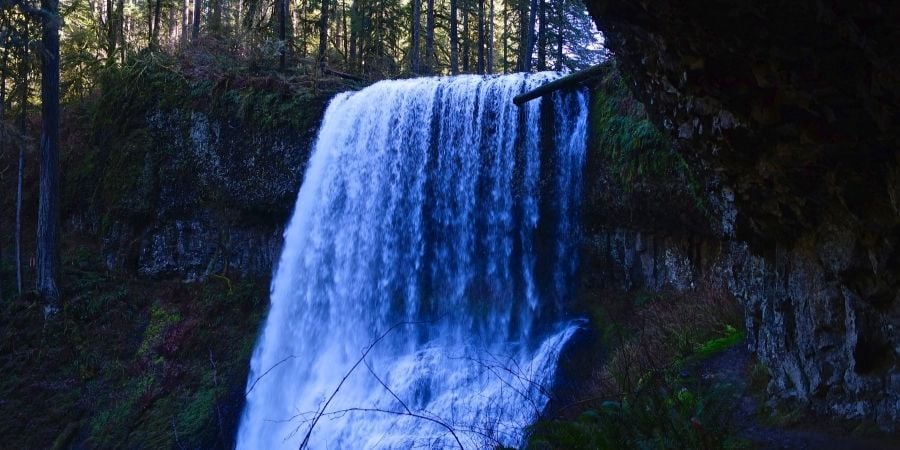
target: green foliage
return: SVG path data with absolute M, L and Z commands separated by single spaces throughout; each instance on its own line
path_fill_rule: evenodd
M 0 366 L 6 375 L 0 382 L 0 397 L 6 399 L 0 421 L 0 434 L 8 446 L 22 448 L 69 447 L 73 445 L 94 448 L 132 447 L 137 448 L 176 448 L 174 427 L 179 434 L 180 444 L 190 448 L 209 448 L 220 443 L 219 416 L 230 392 L 239 391 L 246 381 L 249 358 L 266 303 L 268 281 L 248 278 L 210 279 L 205 283 L 153 282 L 133 280 L 104 272 L 96 248 L 86 245 L 75 245 L 64 253 L 63 280 L 68 300 L 54 323 L 44 323 L 37 299 L 28 296 L 2 305 L 0 317 Z M 30 433 L 20 432 L 27 422 Z M 223 420 L 237 420 L 233 414 Z
M 737 387 L 726 383 L 717 384 L 708 389 L 697 382 L 680 378 L 671 373 L 646 378 L 637 391 L 624 397 L 619 401 L 605 401 L 599 408 L 586 411 L 573 421 L 547 421 L 537 423 L 532 429 L 527 449 L 542 449 L 709 449 L 746 448 L 746 443 L 736 439 L 728 419 L 730 411 L 739 394 Z
M 578 414 L 545 420 L 535 424 L 529 432 L 528 449 L 695 449 L 745 448 L 747 442 L 737 439 L 730 419 L 735 401 L 743 392 L 743 386 L 738 380 L 714 383 L 699 377 L 683 376 L 694 372 L 696 366 L 714 354 L 743 342 L 739 304 L 735 299 L 711 287 L 702 285 L 686 293 L 637 291 L 630 292 L 590 291 L 580 294 L 579 307 L 592 317 L 593 326 L 598 330 L 596 342 L 587 343 L 586 353 L 603 355 L 598 363 L 585 369 L 581 376 L 589 380 L 575 398 L 566 400 L 585 409 L 563 410 L 567 414 Z
M 632 98 L 624 81 L 617 70 L 611 70 L 602 83 L 606 89 L 598 92 L 594 96 L 591 112 L 593 121 L 592 125 L 591 140 L 611 162 L 613 173 L 620 177 L 621 184 L 627 189 L 632 189 L 635 183 L 644 178 L 660 178 L 677 176 L 688 171 L 687 165 L 682 157 L 674 151 L 670 140 L 656 128 L 649 119 L 642 105 Z
M 744 331 L 738 329 L 730 324 L 726 324 L 721 337 L 709 340 L 699 345 L 694 352 L 698 357 L 703 358 L 710 356 L 744 342 L 746 335 Z
M 601 157 L 625 193 L 630 194 L 636 190 L 660 187 L 665 184 L 684 185 L 699 212 L 709 217 L 705 198 L 698 178 L 682 155 L 675 150 L 672 141 L 652 123 L 643 105 L 633 98 L 628 89 L 626 81 L 613 63 L 608 63 L 612 67 L 594 92 L 591 109 L 592 119 L 589 144 L 594 152 Z
M 144 336 L 138 351 L 138 357 L 148 357 L 155 348 L 160 345 L 166 331 L 181 320 L 180 315 L 176 312 L 167 310 L 159 304 L 155 304 L 151 307 L 150 314 L 150 320 L 144 332 Z

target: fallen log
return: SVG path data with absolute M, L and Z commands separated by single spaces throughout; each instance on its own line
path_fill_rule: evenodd
M 331 68 L 323 65 L 322 67 L 323 73 L 339 77 L 340 78 L 366 83 L 369 81 L 367 79 L 358 76 L 343 72 L 338 71 Z
M 514 104 L 520 106 L 527 102 L 554 92 L 558 90 L 570 88 L 601 75 L 605 70 L 605 65 L 597 65 L 586 69 L 572 73 L 517 96 L 513 100 Z

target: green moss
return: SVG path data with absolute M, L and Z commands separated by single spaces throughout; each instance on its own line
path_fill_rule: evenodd
M 731 325 L 726 325 L 722 337 L 709 340 L 699 345 L 694 353 L 701 358 L 705 358 L 737 345 L 745 341 L 746 335 L 744 331 L 738 329 Z
M 179 432 L 185 436 L 193 438 L 215 429 L 215 410 L 217 401 L 221 394 L 214 388 L 209 387 L 199 390 L 191 394 L 186 400 L 184 407 L 177 412 L 175 416 Z
M 628 89 L 628 84 L 621 73 L 613 66 L 594 90 L 591 108 L 591 127 L 589 143 L 592 152 L 602 158 L 616 182 L 627 195 L 641 185 L 656 187 L 666 184 L 683 185 L 701 214 L 710 217 L 699 179 L 681 154 L 677 152 L 671 140 L 652 123 L 643 105 L 634 99 Z
M 138 351 L 138 356 L 143 357 L 151 356 L 155 349 L 161 342 L 164 337 L 164 333 L 172 326 L 181 321 L 180 315 L 176 312 L 167 310 L 158 304 L 154 304 L 151 308 L 150 314 L 151 314 L 150 320 L 148 325 L 144 332 L 143 339 Z

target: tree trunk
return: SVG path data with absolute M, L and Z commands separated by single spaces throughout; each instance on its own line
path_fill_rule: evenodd
M 192 27 L 191 34 L 192 40 L 197 40 L 200 34 L 201 0 L 194 0 L 193 14 L 192 19 Z
M 8 46 L 4 46 L 2 62 L 2 68 L 0 68 L 0 122 L 2 122 L 6 112 L 6 85 L 9 48 Z M 0 155 L 5 154 L 5 127 L 0 127 Z M 0 279 L 0 300 L 1 302 L 3 297 L 2 294 L 2 279 Z M 2 261 L 2 245 L 0 245 L 0 261 Z M 0 216 L 0 224 L 2 224 L 2 216 Z M 0 226 L 0 230 L 2 230 L 2 226 Z M 2 271 L 0 271 L 0 275 L 2 275 Z
M 547 57 L 546 51 L 547 47 L 547 4 L 546 0 L 540 0 L 538 11 L 539 11 L 539 23 L 537 39 L 538 43 L 537 68 L 539 71 L 543 71 L 547 69 L 547 65 L 546 61 Z
M 486 65 L 486 74 L 492 74 L 494 70 L 494 0 L 489 0 L 489 11 L 487 27 L 487 43 L 486 52 L 487 56 Z
M 239 0 L 237 2 L 237 7 L 235 11 L 235 18 L 234 22 L 235 26 L 234 30 L 236 35 L 241 36 L 241 32 L 243 13 L 243 1 Z
M 17 290 L 19 297 L 23 293 L 22 289 L 23 283 L 22 278 L 22 254 L 21 250 L 22 238 L 22 215 L 23 193 L 24 163 L 26 139 L 22 139 L 19 148 L 17 170 L 15 233 L 16 271 L 16 276 Z M 28 83 L 28 24 L 26 20 L 24 28 L 24 34 L 26 38 L 22 48 L 22 58 L 20 62 L 21 95 L 20 104 L 20 132 L 23 137 L 27 135 L 27 115 L 29 88 Z
M 209 20 L 210 25 L 209 29 L 210 29 L 212 35 L 217 37 L 222 35 L 222 2 L 225 0 L 212 0 L 211 16 Z
M 349 70 L 350 65 L 349 36 L 348 15 L 346 1 L 341 1 L 341 7 L 342 47 L 344 59 L 344 66 L 345 70 Z
M 176 7 L 170 7 L 169 10 L 168 15 L 169 29 L 167 39 L 166 38 L 167 43 L 171 43 L 177 36 L 178 28 L 178 24 L 176 18 Z
M 527 65 L 526 50 L 528 39 L 529 9 L 528 7 L 530 0 L 518 0 L 519 12 L 519 37 L 517 69 L 519 71 L 527 71 Z
M 457 18 L 458 12 L 457 4 L 458 0 L 450 0 L 449 34 L 450 46 L 450 68 L 451 74 L 456 75 L 459 71 L 459 49 L 458 26 L 458 22 Z
M 328 33 L 329 19 L 328 12 L 330 6 L 329 4 L 329 0 L 322 0 L 321 5 L 321 11 L 319 27 L 319 38 L 317 60 L 320 65 L 323 65 L 325 60 L 325 55 L 327 48 Z
M 484 0 L 478 0 L 478 18 L 477 31 L 478 35 L 477 42 L 477 53 L 476 72 L 480 74 L 485 73 L 485 7 Z
M 434 0 L 428 0 L 427 5 L 428 9 L 426 18 L 425 55 L 426 73 L 433 73 L 435 67 L 434 48 L 435 9 L 435 4 Z
M 156 5 L 154 14 L 153 19 L 153 24 L 151 28 L 150 48 L 158 48 L 159 30 L 160 26 L 161 4 L 161 0 L 155 0 Z
M 504 74 L 508 73 L 509 69 L 509 61 L 508 57 L 509 49 L 509 7 L 508 0 L 504 0 L 503 19 L 503 32 L 502 36 L 503 38 L 503 72 Z
M 190 21 L 190 0 L 182 0 L 182 17 L 180 36 L 180 40 L 183 45 L 185 38 L 188 34 L 189 25 Z
M 281 44 L 279 51 L 279 69 L 283 71 L 286 67 L 287 45 L 287 19 L 288 21 L 287 4 L 288 0 L 277 0 L 275 4 L 278 30 L 277 31 L 278 38 Z
M 412 0 L 411 27 L 410 58 L 410 71 L 414 74 L 419 73 L 419 57 L 418 53 L 420 29 L 420 14 L 421 0 Z
M 42 0 L 41 5 L 46 14 L 42 19 L 42 71 L 41 94 L 42 108 L 41 161 L 39 175 L 39 204 L 37 234 L 37 290 L 44 303 L 44 317 L 49 318 L 59 310 L 60 298 L 58 279 L 59 251 L 59 178 L 58 155 L 59 133 L 59 36 L 58 24 L 59 16 L 58 0 Z
M 123 12 L 120 16 L 121 20 L 122 20 L 121 24 L 119 40 L 120 64 L 125 64 L 126 55 L 127 47 L 127 40 L 125 39 L 126 33 L 126 29 L 129 29 L 130 25 L 130 21 L 125 17 L 123 8 Z M 123 4 L 124 4 L 124 0 L 121 0 Z
M 512 102 L 516 105 L 521 105 L 527 102 L 560 90 L 573 88 L 586 83 L 605 74 L 608 68 L 601 64 L 569 74 L 524 93 L 514 97 Z
M 561 0 L 557 2 L 557 51 L 555 65 L 555 70 L 560 72 L 563 68 L 564 52 L 564 29 L 566 25 L 565 21 L 564 6 L 564 2 Z
M 106 3 L 106 56 L 108 61 L 110 62 L 115 58 L 116 52 L 118 33 L 118 16 L 112 0 L 107 0 Z
M 470 70 L 470 60 L 471 40 L 469 30 L 469 17 L 468 0 L 464 1 L 462 10 L 463 18 L 463 35 L 462 58 L 462 69 L 464 73 L 468 73 Z
M 532 56 L 534 51 L 535 41 L 535 29 L 537 17 L 538 0 L 530 0 L 529 23 L 526 31 L 527 37 L 526 44 L 524 50 L 524 71 L 530 71 L 532 67 Z
M 359 2 L 363 0 L 353 0 L 351 4 L 350 19 L 350 23 L 349 54 L 349 58 L 351 70 L 362 72 L 357 60 L 360 20 Z

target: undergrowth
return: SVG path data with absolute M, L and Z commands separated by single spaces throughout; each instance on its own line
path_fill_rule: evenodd
M 80 447 L 103 448 L 127 446 L 134 448 L 228 448 L 240 408 L 250 353 L 267 299 L 266 281 L 253 279 L 209 280 L 205 283 L 153 282 L 136 280 L 105 272 L 95 250 L 84 245 L 67 248 L 63 264 L 64 308 L 52 322 L 44 322 L 39 300 L 31 294 L 3 303 L 1 321 L 0 366 L 5 374 L 0 383 L 0 440 L 12 448 Z
M 744 387 L 741 383 L 728 381 L 712 383 L 690 376 L 686 369 L 744 341 L 741 312 L 735 299 L 726 292 L 705 286 L 682 294 L 638 292 L 626 293 L 593 292 L 586 294 L 580 305 L 599 331 L 592 352 L 605 354 L 602 362 L 589 373 L 574 398 L 556 407 L 555 416 L 536 423 L 529 431 L 528 449 L 601 449 L 686 448 L 709 449 L 746 447 L 748 443 L 735 437 L 730 414 Z

